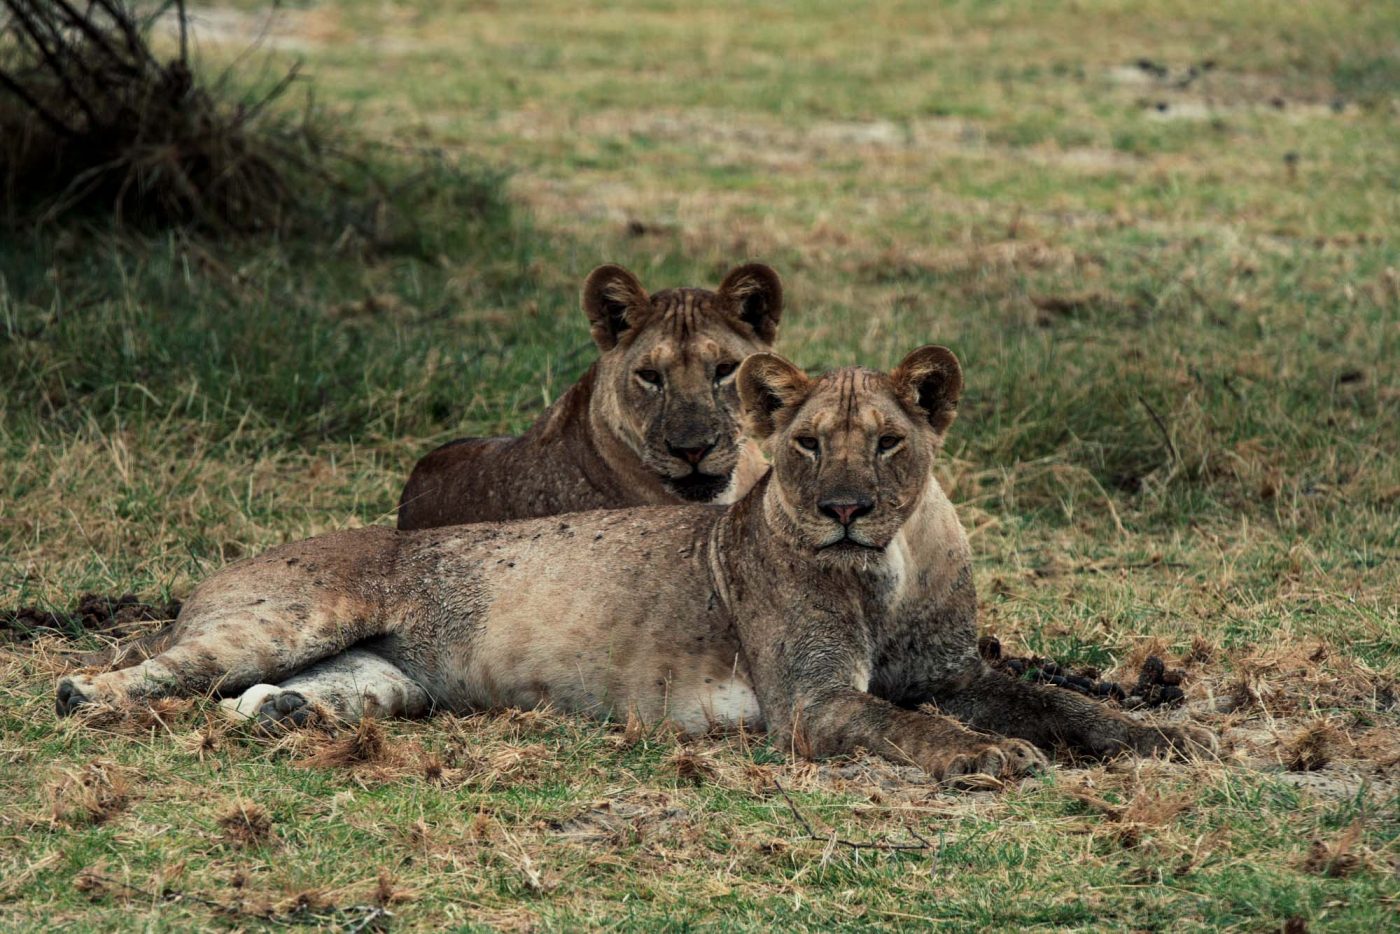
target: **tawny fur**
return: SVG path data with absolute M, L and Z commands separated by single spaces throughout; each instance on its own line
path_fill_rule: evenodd
M 689 731 L 736 724 L 767 728 L 780 746 L 813 757 L 867 750 L 920 766 L 933 776 L 1020 772 L 1044 765 L 1039 748 L 1065 744 L 1093 754 L 1209 747 L 1205 731 L 1146 725 L 1058 688 L 1016 682 L 985 667 L 976 650 L 976 607 L 966 535 L 930 468 L 955 413 L 962 373 L 949 350 L 930 347 L 915 351 L 890 375 L 850 367 L 813 380 L 771 353 L 748 358 L 737 375 L 745 422 L 771 456 L 774 469 L 735 505 L 650 507 L 406 533 L 380 528 L 341 532 L 282 547 L 217 573 L 185 603 L 173 643 L 158 656 L 126 670 L 64 678 L 57 692 L 61 714 L 86 703 L 214 692 L 237 714 L 296 724 L 328 716 L 350 720 L 372 709 L 380 715 L 543 705 L 591 715 L 674 721 Z
M 749 489 L 766 468 L 760 453 L 739 431 L 733 374 L 744 356 L 770 348 L 782 313 L 782 287 L 776 272 L 755 263 L 732 270 L 717 291 L 675 288 L 649 296 L 631 273 L 615 265 L 595 269 L 584 285 L 581 301 L 601 356 L 594 364 L 523 436 L 457 440 L 435 450 L 418 461 L 401 496 L 397 527 L 408 530 L 474 522 L 518 519 L 592 509 L 689 502 L 731 503 Z

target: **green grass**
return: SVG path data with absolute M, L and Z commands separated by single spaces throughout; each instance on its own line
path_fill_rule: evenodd
M 1131 676 L 1149 651 L 1186 660 L 1190 718 L 1221 730 L 1232 746 L 1222 763 L 1073 764 L 998 793 L 942 790 L 876 760 L 822 767 L 791 761 L 756 738 L 671 739 L 541 715 L 387 724 L 388 753 L 360 766 L 304 766 L 319 738 L 257 739 L 206 722 L 207 706 L 167 710 L 162 724 L 83 728 L 51 716 L 55 640 L 0 652 L 0 908 L 10 928 L 256 926 L 256 916 L 351 927 L 390 890 L 399 928 L 1003 927 L 1276 929 L 1296 917 L 1317 929 L 1376 930 L 1393 924 L 1400 859 L 1400 614 L 1400 152 L 1393 114 L 1400 101 L 1400 11 L 1391 4 L 1026 3 L 711 5 L 636 2 L 605 10 L 546 0 L 528 4 L 313 4 L 285 8 L 273 33 L 297 39 L 320 102 L 400 177 L 425 172 L 410 201 L 417 230 L 392 250 L 368 250 L 338 229 L 284 243 L 118 233 L 98 225 L 7 233 L 0 245 L 0 606 L 69 607 L 81 591 L 181 596 L 223 563 L 290 539 L 390 518 L 414 457 L 451 436 L 520 430 L 586 367 L 592 353 L 576 290 L 594 264 L 624 262 L 650 286 L 715 283 L 730 265 L 759 258 L 783 273 L 791 300 L 779 346 L 804 366 L 889 365 L 920 342 L 948 343 L 963 360 L 969 389 L 941 473 L 973 537 L 984 627 L 1008 646 Z M 805 838 L 775 779 L 820 830 L 858 841 L 926 835 L 937 852 L 860 851 Z M 127 791 L 92 820 L 72 810 L 76 776 L 117 776 Z M 1305 727 L 1325 735 L 1330 763 L 1314 774 L 1284 769 Z M 270 819 L 264 838 L 240 843 L 220 820 L 249 803 Z M 245 39 L 235 32 L 201 39 L 207 69 L 232 59 Z M 702 759 L 699 784 L 678 772 L 677 755 Z M 1136 67 L 1140 58 L 1169 68 L 1165 81 Z

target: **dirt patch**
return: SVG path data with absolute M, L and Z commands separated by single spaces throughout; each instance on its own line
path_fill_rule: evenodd
M 1351 105 L 1339 95 L 1321 96 L 1318 89 L 1302 98 L 1285 96 L 1275 77 L 1217 69 L 1213 60 L 1184 64 L 1141 59 L 1136 62 L 1108 69 L 1104 74 L 1109 84 L 1139 93 L 1136 103 L 1151 119 L 1201 121 L 1244 115 L 1277 115 L 1291 122 L 1334 117 L 1345 113 Z
M 75 606 L 66 613 L 47 611 L 35 606 L 24 606 L 10 611 L 0 612 L 0 643 L 28 642 L 41 636 L 58 636 L 66 638 L 76 638 L 89 634 L 99 634 L 107 638 L 121 639 L 150 628 L 139 624 L 150 622 L 163 622 L 175 619 L 181 608 L 180 600 L 149 603 L 130 593 L 117 596 L 88 593 L 81 596 Z

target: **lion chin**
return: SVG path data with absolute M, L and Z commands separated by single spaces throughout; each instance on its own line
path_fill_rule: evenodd
M 851 536 L 846 536 L 817 545 L 813 550 L 813 558 L 819 565 L 831 568 L 855 568 L 868 567 L 870 563 L 883 560 L 887 554 L 885 546 L 873 544 Z
M 682 478 L 669 478 L 664 481 L 667 487 L 684 501 L 695 503 L 706 503 L 713 502 L 729 489 L 733 475 L 717 475 L 694 472 Z

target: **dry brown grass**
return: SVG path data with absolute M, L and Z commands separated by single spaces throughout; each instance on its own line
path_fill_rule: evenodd
M 1342 733 L 1330 722 L 1323 720 L 1306 726 L 1287 739 L 1280 751 L 1282 764 L 1289 771 L 1309 772 L 1323 769 L 1331 762 L 1344 738 Z
M 254 803 L 239 798 L 217 822 L 230 842 L 238 846 L 261 845 L 268 842 L 272 838 L 273 820 L 263 808 Z
M 402 759 L 402 752 L 387 741 L 383 727 L 376 719 L 365 717 L 352 728 L 321 742 L 311 755 L 299 760 L 300 765 L 316 768 L 331 768 L 368 766 L 381 767 L 393 764 Z
M 102 760 L 95 760 L 78 769 L 64 769 L 57 780 L 50 785 L 51 811 L 54 820 L 76 825 L 104 823 L 128 804 L 131 793 L 131 783 L 125 771 L 114 763 Z

